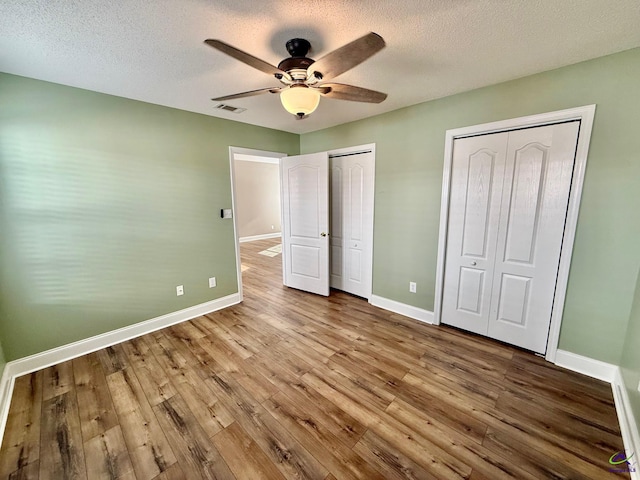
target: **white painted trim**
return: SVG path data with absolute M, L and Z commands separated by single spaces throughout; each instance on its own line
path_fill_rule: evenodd
M 371 150 L 375 157 L 375 153 L 376 143 L 371 143 L 367 144 L 360 145 L 331 150 L 327 152 L 329 156 L 334 155 L 334 156 L 355 153 L 363 152 Z
M 266 239 L 277 238 L 281 238 L 282 235 L 280 231 L 276 233 L 264 234 L 244 237 L 240 237 L 239 239 L 239 243 L 244 243 L 249 242 Z
M 107 347 L 179 323 L 234 305 L 240 303 L 241 299 L 238 292 L 230 295 L 141 322 L 42 352 L 6 363 L 0 386 L 0 444 L 6 424 L 12 390 L 15 378 Z
M 272 157 L 268 157 L 253 155 L 238 153 L 234 153 L 234 160 L 239 161 L 245 161 L 258 163 L 279 164 L 279 158 Z
M 573 120 L 581 121 L 566 220 L 555 293 L 551 316 L 551 321 L 545 359 L 554 363 L 556 358 L 567 285 L 583 185 L 589 146 L 596 105 L 588 106 L 529 116 L 450 130 L 446 132 L 439 233 L 434 310 L 434 324 L 441 324 L 443 288 L 448 221 L 452 157 L 455 139 L 473 135 L 501 132 L 518 128 L 538 126 Z
M 426 323 L 433 324 L 433 312 L 424 309 L 399 302 L 372 294 L 369 303 L 377 307 Z
M 609 383 L 613 382 L 618 366 L 563 350 L 557 350 L 556 355 L 555 364 L 566 369 L 592 377 Z
M 279 165 L 279 159 L 288 155 L 284 153 L 258 150 L 240 147 L 229 146 L 230 181 L 231 183 L 231 196 L 233 217 L 236 262 L 237 272 L 237 283 L 240 302 L 243 298 L 242 276 L 240 252 L 240 242 L 236 211 L 236 196 L 234 159 L 236 155 L 241 155 L 245 159 L 249 156 L 277 159 Z
M 1 446 L 9 411 L 12 394 L 15 381 L 15 376 L 11 373 L 12 368 L 9 362 L 5 366 L 0 383 L 0 444 Z
M 640 433 L 632 410 L 628 393 L 623 380 L 620 368 L 616 367 L 612 388 L 616 410 L 620 426 L 621 434 L 626 454 L 631 455 L 634 451 L 636 454 L 632 462 L 636 470 L 630 473 L 631 480 L 640 480 L 640 462 L 637 457 L 640 455 Z

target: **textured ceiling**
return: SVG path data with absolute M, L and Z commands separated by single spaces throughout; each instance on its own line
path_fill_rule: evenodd
M 0 0 L 0 71 L 11 73 L 297 133 L 305 133 L 433 99 L 640 46 L 640 1 L 632 0 L 155 0 Z M 205 38 L 218 38 L 275 65 L 287 55 L 284 43 L 292 37 L 307 38 L 313 46 L 309 56 L 316 59 L 372 30 L 385 38 L 387 48 L 335 80 L 389 93 L 388 100 L 378 105 L 323 99 L 317 111 L 302 122 L 282 110 L 277 94 L 235 100 L 227 103 L 248 109 L 240 114 L 216 111 L 210 98 L 279 84 L 276 80 L 203 44 Z

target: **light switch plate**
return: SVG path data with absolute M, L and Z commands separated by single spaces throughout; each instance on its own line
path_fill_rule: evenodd
M 180 285 L 176 287 L 176 295 L 178 296 L 182 296 L 184 293 L 184 289 L 183 285 Z

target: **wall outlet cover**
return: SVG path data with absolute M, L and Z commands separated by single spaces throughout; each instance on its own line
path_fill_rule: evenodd
M 410 293 L 416 293 L 417 289 L 417 285 L 416 282 L 410 282 L 409 285 L 409 289 Z
M 184 289 L 183 285 L 180 285 L 176 287 L 176 295 L 178 296 L 182 296 L 184 293 Z
M 209 288 L 213 288 L 217 286 L 216 279 L 216 277 L 212 277 L 210 278 L 209 279 Z

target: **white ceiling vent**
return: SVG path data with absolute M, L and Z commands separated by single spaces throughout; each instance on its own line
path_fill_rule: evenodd
M 247 109 L 245 108 L 240 108 L 225 104 L 221 103 L 217 105 L 216 104 L 215 108 L 227 111 L 238 114 L 243 112 Z

